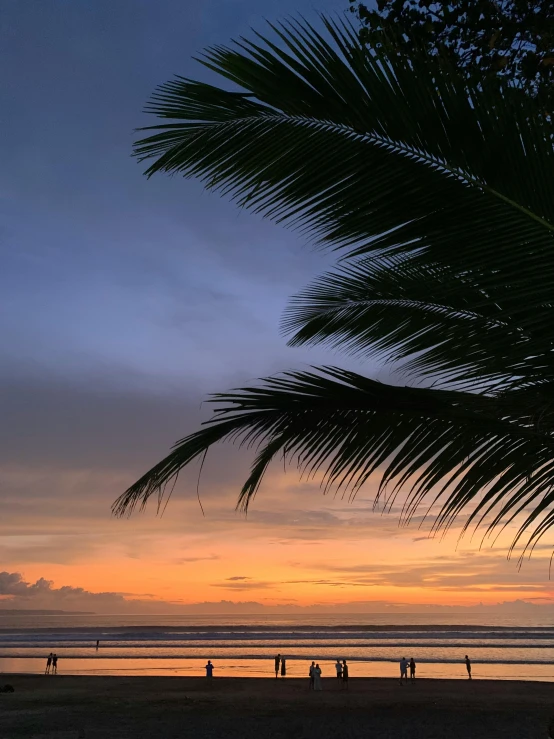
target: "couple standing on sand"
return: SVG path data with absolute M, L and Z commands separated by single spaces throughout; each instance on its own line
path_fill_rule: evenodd
M 411 657 L 409 662 L 404 656 L 400 661 L 400 682 L 401 686 L 403 678 L 406 683 L 408 682 L 408 676 L 407 674 L 409 666 L 410 672 L 410 677 L 411 681 L 415 681 L 416 665 L 413 657 Z
M 322 671 L 319 665 L 312 661 L 309 671 L 309 689 L 314 690 L 321 691 L 322 689 L 321 677 Z
M 348 677 L 349 675 L 348 670 L 348 666 L 345 659 L 342 661 L 342 665 L 339 659 L 337 659 L 335 664 L 337 679 L 342 682 L 342 687 L 348 689 Z
M 284 677 L 286 676 L 286 658 L 278 654 L 275 658 L 275 676 L 277 679 L 280 671 L 281 676 Z
M 58 658 L 56 654 L 50 653 L 47 658 L 45 674 L 57 674 L 57 664 Z

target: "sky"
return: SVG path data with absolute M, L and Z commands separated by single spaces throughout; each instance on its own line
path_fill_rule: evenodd
M 347 0 L 202 0 L 91 0 L 4 0 L 0 13 L 0 62 L 4 71 L 0 92 L 2 166 L 0 170 L 0 274 L 2 359 L 0 363 L 0 607 L 73 609 L 103 612 L 185 612 L 189 610 L 340 608 L 354 611 L 504 603 L 507 609 L 517 600 L 546 605 L 554 601 L 554 588 L 548 578 L 549 548 L 539 549 L 521 570 L 506 558 L 508 538 L 479 550 L 479 538 L 458 540 L 459 529 L 443 539 L 429 537 L 430 523 L 418 519 L 407 529 L 398 526 L 398 510 L 386 515 L 372 509 L 377 477 L 369 481 L 353 503 L 320 493 L 319 481 L 300 481 L 293 470 L 271 469 L 247 517 L 233 511 L 236 497 L 248 467 L 249 455 L 228 445 L 211 450 L 199 485 L 204 516 L 196 498 L 198 467 L 185 471 L 163 516 L 156 516 L 155 505 L 129 519 L 113 519 L 109 509 L 114 499 L 209 414 L 202 402 L 208 393 L 240 386 L 278 371 L 318 364 L 341 364 L 380 380 L 388 376 L 375 362 L 347 359 L 322 349 L 291 349 L 278 328 L 288 298 L 329 265 L 329 258 L 291 233 L 204 191 L 198 182 L 160 176 L 147 181 L 131 152 L 134 128 L 150 123 L 141 110 L 156 86 L 176 74 L 216 82 L 192 57 L 207 47 L 264 27 L 264 20 L 300 13 L 315 21 L 317 12 L 344 12 Z

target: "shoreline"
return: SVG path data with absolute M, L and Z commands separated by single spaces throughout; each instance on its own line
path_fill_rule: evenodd
M 193 678 L 203 677 L 206 660 L 211 659 L 215 666 L 215 678 L 245 678 L 274 679 L 273 659 L 250 659 L 237 656 L 220 659 L 209 653 L 202 657 L 115 657 L 97 654 L 82 657 L 66 656 L 62 651 L 58 651 L 58 665 L 59 675 L 87 677 L 100 676 L 170 677 Z M 472 658 L 473 677 L 483 681 L 554 682 L 554 665 L 550 663 L 533 663 L 520 662 L 506 663 L 482 662 Z M 428 662 L 418 661 L 416 652 L 417 676 L 421 679 L 454 680 L 458 682 L 468 680 L 462 653 L 456 662 Z M 349 660 L 351 678 L 399 679 L 399 665 L 398 661 Z M 0 673 L 43 675 L 46 664 L 46 654 L 40 657 L 18 657 L 0 658 Z M 311 659 L 295 659 L 286 654 L 287 658 L 287 676 L 284 680 L 301 679 L 307 676 Z M 325 678 L 335 676 L 334 661 L 318 659 L 315 655 L 314 660 L 320 664 Z
M 322 692 L 309 691 L 307 678 L 264 679 L 260 678 L 143 677 L 14 675 L 6 673 L 0 677 L 0 685 L 13 684 L 15 693 L 0 694 L 2 714 L 2 739 L 151 739 L 179 739 L 190 737 L 197 739 L 285 739 L 293 735 L 299 739 L 363 738 L 374 736 L 380 739 L 489 739 L 534 739 L 547 736 L 546 728 L 554 710 L 551 685 L 541 682 L 419 679 L 401 687 L 397 679 L 371 678 L 351 678 L 348 690 L 342 690 L 335 677 L 324 678 Z

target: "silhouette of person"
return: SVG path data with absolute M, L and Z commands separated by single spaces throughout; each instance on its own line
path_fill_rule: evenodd
M 338 657 L 335 664 L 337 679 L 340 680 L 342 679 L 342 665 Z
M 53 654 L 52 657 L 52 674 L 57 674 L 57 667 L 58 659 L 57 654 Z
M 287 658 L 283 657 L 281 659 L 281 676 L 284 677 L 286 676 L 286 659 Z
M 472 679 L 471 670 L 471 663 L 469 658 L 467 654 L 465 657 L 465 661 L 466 669 L 468 674 L 468 678 L 471 680 Z
M 96 643 L 96 651 L 98 651 L 99 647 L 99 640 L 97 640 Z
M 320 691 L 322 690 L 322 686 L 321 677 L 322 671 L 318 664 L 317 663 L 314 669 L 314 690 L 316 691 Z
M 278 677 L 281 658 L 281 657 L 279 653 L 275 658 L 275 675 L 276 679 Z
M 45 670 L 45 674 L 49 674 L 50 672 L 52 661 L 52 653 L 50 653 L 47 658 L 46 668 Z
M 407 676 L 408 662 L 404 656 L 400 661 L 400 682 L 401 686 L 403 677 L 406 683 L 408 679 Z
M 410 671 L 410 678 L 411 680 L 415 680 L 416 672 L 416 664 L 413 657 L 411 657 L 409 665 Z
M 309 669 L 309 689 L 312 690 L 314 689 L 315 669 L 315 663 L 313 660 Z
M 213 676 L 213 671 L 214 667 L 210 660 L 209 659 L 206 665 L 205 664 L 206 676 L 208 678 L 212 678 Z
M 349 689 L 348 688 L 349 670 L 347 665 L 346 660 L 343 660 L 342 667 L 342 682 L 343 688 Z

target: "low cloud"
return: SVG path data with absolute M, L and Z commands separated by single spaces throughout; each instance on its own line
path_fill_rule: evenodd
M 226 600 L 186 603 L 181 600 L 175 601 L 145 600 L 151 594 L 142 594 L 107 592 L 92 592 L 80 587 L 68 586 L 55 587 L 52 581 L 40 578 L 34 582 L 28 582 L 20 572 L 0 572 L 0 611 L 13 609 L 38 610 L 90 611 L 100 614 L 151 614 L 268 613 L 411 613 L 434 612 L 508 612 L 530 611 L 550 616 L 554 614 L 554 601 L 537 596 L 521 600 L 506 601 L 492 605 L 460 606 L 447 606 L 435 604 L 418 604 L 376 600 L 365 600 L 336 603 L 316 603 L 305 606 L 296 605 L 288 596 L 280 604 L 273 596 L 267 605 L 258 601 L 238 601 Z M 226 582 L 212 586 L 239 590 L 260 589 L 274 589 L 279 583 L 252 580 L 247 582 Z M 320 584 L 333 585 L 342 583 L 322 580 Z
M 230 578 L 221 583 L 212 583 L 211 587 L 223 588 L 228 590 L 241 591 L 267 589 L 272 589 L 280 585 L 278 583 L 267 581 L 254 580 L 250 578 L 238 577 Z
M 196 556 L 182 557 L 174 559 L 173 562 L 175 564 L 179 564 L 192 563 L 202 561 L 213 561 L 221 559 L 220 555 L 211 554 L 213 555 L 201 556 Z
M 492 553 L 480 552 L 478 556 L 473 552 L 461 552 L 453 556 L 443 555 L 420 561 L 409 561 L 390 564 L 377 562 L 354 564 L 335 565 L 324 562 L 301 563 L 291 562 L 294 567 L 333 576 L 327 579 L 295 580 L 290 583 L 331 584 L 331 580 L 346 586 L 392 586 L 400 588 L 417 588 L 448 592 L 464 591 L 481 592 L 553 592 L 552 583 L 548 581 L 549 560 L 539 556 L 529 562 L 518 572 L 515 561 L 507 561 L 504 552 Z
M 26 581 L 21 573 L 2 571 L 0 575 L 0 598 L 3 606 L 13 608 L 42 608 L 68 610 L 75 610 L 99 608 L 105 611 L 106 607 L 115 608 L 123 605 L 127 602 L 123 594 L 112 592 L 104 592 L 94 593 L 79 587 L 68 586 L 54 587 L 53 582 L 41 577 L 33 583 Z

